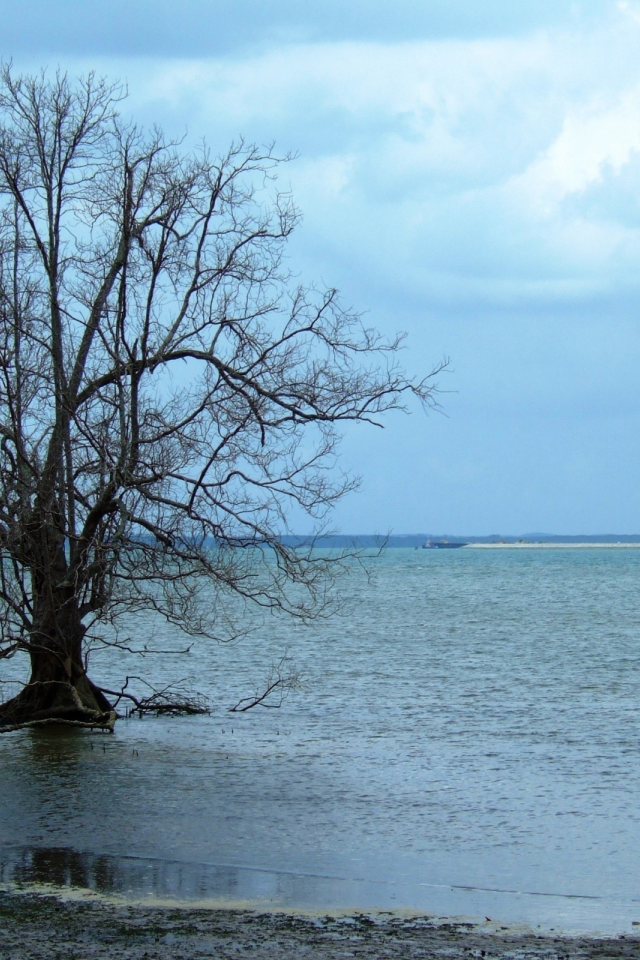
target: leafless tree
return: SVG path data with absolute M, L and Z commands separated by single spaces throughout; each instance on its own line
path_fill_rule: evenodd
M 277 190 L 274 151 L 238 143 L 216 158 L 205 145 L 193 152 L 121 120 L 122 89 L 92 75 L 73 83 L 65 74 L 19 77 L 3 69 L 0 90 L 0 658 L 23 652 L 30 658 L 30 679 L 18 696 L 0 705 L 0 729 L 45 722 L 67 722 L 110 728 L 116 716 L 104 692 L 87 677 L 83 651 L 92 627 L 138 610 L 154 611 L 193 636 L 215 636 L 216 595 L 231 591 L 264 605 L 304 615 L 323 603 L 327 559 L 286 544 L 287 516 L 292 503 L 319 522 L 352 484 L 335 466 L 336 441 L 345 421 L 371 421 L 411 395 L 432 402 L 433 380 L 410 381 L 396 364 L 397 341 L 387 343 L 339 304 L 335 291 L 295 286 L 282 259 L 287 241 L 300 217 L 289 195 Z

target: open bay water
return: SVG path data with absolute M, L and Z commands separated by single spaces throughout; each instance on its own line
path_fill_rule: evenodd
M 250 614 L 251 635 L 234 645 L 194 644 L 189 653 L 133 660 L 117 650 L 94 656 L 91 677 L 113 688 L 129 672 L 160 685 L 185 676 L 214 702 L 210 717 L 119 720 L 114 736 L 29 730 L 0 737 L 0 874 L 5 881 L 65 883 L 133 896 L 256 903 L 264 907 L 392 909 L 483 917 L 567 930 L 630 932 L 640 908 L 640 549 L 416 550 L 394 549 L 368 561 L 368 578 L 357 568 L 339 583 L 342 607 L 330 620 L 305 625 L 259 611 Z M 228 714 L 227 708 L 253 691 L 285 649 L 297 663 L 305 684 L 279 708 Z M 171 627 L 139 620 L 132 624 L 132 641 L 177 651 L 189 644 Z

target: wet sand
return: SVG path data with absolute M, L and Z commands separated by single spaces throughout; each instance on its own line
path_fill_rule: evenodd
M 244 956 L 262 960 L 287 960 L 308 957 L 318 960 L 336 960 L 344 958 L 387 958 L 467 960 L 474 958 L 509 960 L 598 960 L 609 958 L 640 958 L 640 937 L 623 936 L 614 938 L 566 937 L 501 926 L 491 921 L 480 925 L 429 917 L 402 917 L 387 913 L 310 916 L 259 912 L 248 910 L 176 908 L 108 902 L 97 898 L 71 899 L 17 891 L 0 891 L 0 957 L 4 960 L 209 960 L 235 960 Z

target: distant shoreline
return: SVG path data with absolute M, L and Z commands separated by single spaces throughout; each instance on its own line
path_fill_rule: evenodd
M 282 542 L 291 547 L 313 547 L 323 549 L 357 550 L 368 549 L 376 550 L 401 548 L 405 549 L 420 548 L 429 544 L 448 543 L 454 546 L 504 548 L 603 548 L 640 547 L 640 534 L 610 534 L 560 535 L 525 532 L 517 535 L 492 535 L 488 536 L 426 533 L 377 535 L 373 534 L 326 534 L 316 538 L 299 535 L 287 535 L 282 538 Z
M 573 550 L 588 549 L 640 549 L 640 542 L 619 542 L 615 543 L 605 542 L 528 542 L 502 543 L 498 542 L 484 543 L 476 542 L 463 545 L 460 549 L 499 549 L 522 550 L 541 549 L 545 550 L 554 549 L 569 549 Z

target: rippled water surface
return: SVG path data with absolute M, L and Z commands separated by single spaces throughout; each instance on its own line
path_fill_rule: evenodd
M 252 636 L 232 646 L 194 646 L 190 653 L 131 663 L 121 653 L 94 656 L 93 679 L 113 686 L 127 671 L 161 682 L 187 675 L 215 704 L 211 717 L 120 721 L 113 736 L 25 731 L 0 738 L 0 867 L 6 879 L 41 880 L 186 897 L 241 897 L 288 905 L 399 907 L 449 913 L 499 913 L 499 917 L 575 928 L 626 929 L 640 917 L 640 722 L 638 683 L 640 679 L 640 550 L 392 550 L 370 562 L 370 579 L 356 572 L 341 583 L 343 610 L 328 622 L 305 626 L 253 613 Z M 231 714 L 226 709 L 260 683 L 270 664 L 288 648 L 306 682 L 280 709 Z M 184 641 L 158 624 L 135 623 L 135 640 L 179 648 Z

